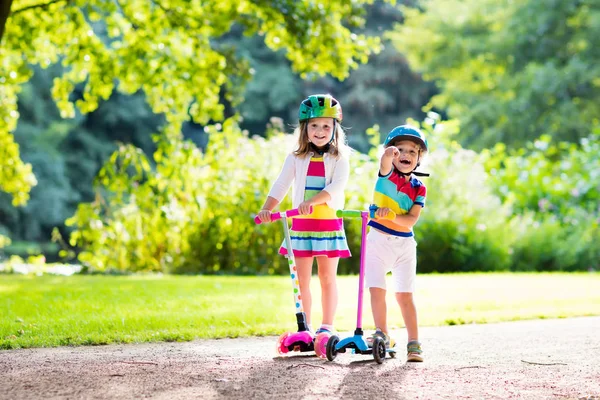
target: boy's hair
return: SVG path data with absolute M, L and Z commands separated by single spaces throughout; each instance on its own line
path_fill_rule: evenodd
M 338 158 L 342 155 L 347 155 L 349 148 L 346 141 L 346 134 L 341 124 L 334 120 L 335 128 L 333 135 L 333 139 L 329 144 L 329 148 L 328 153 L 337 158 Z M 295 128 L 294 133 L 298 138 L 298 147 L 294 152 L 295 155 L 302 157 L 306 155 L 313 150 L 308 138 L 308 123 L 310 120 L 299 122 L 299 125 Z

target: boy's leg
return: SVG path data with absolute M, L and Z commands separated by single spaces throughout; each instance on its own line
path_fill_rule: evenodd
M 310 283 L 312 271 L 313 261 L 313 257 L 296 257 L 295 259 L 298 272 L 298 277 L 300 289 L 302 305 L 306 316 L 306 322 L 310 327 L 311 321 L 311 315 L 312 297 L 310 289 Z
M 383 333 L 388 334 L 387 319 L 386 291 L 387 290 L 375 287 L 371 287 L 370 289 L 371 306 L 375 327 L 383 332 Z
M 322 310 L 323 317 L 322 324 L 332 326 L 333 324 L 338 302 L 337 272 L 339 257 L 329 258 L 325 256 L 319 256 L 317 259 L 319 281 L 320 279 Z
M 421 346 L 418 340 L 418 326 L 416 306 L 414 302 L 413 293 L 415 289 L 416 271 L 416 242 L 413 238 L 401 240 L 401 244 L 398 248 L 401 252 L 393 270 L 395 295 L 397 302 L 400 306 L 408 337 L 407 352 L 407 361 L 415 362 L 413 361 L 422 362 L 423 360 Z
M 388 236 L 376 231 L 371 230 L 367 236 L 366 248 L 367 248 L 364 268 L 365 278 L 365 288 L 369 288 L 372 314 L 374 322 L 376 328 L 387 334 L 387 316 L 386 293 L 386 280 L 385 276 L 388 271 L 387 266 L 394 261 L 387 256 L 390 254 L 388 243 Z
M 418 341 L 418 330 L 417 313 L 416 308 L 413 297 L 413 293 L 404 292 L 400 292 L 395 294 L 396 299 L 401 309 L 402 314 L 403 318 L 407 331 L 408 337 L 408 341 Z

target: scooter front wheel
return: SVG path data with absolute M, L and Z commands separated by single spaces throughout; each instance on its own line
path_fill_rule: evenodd
M 385 358 L 386 352 L 386 347 L 385 343 L 383 339 L 379 337 L 378 337 L 374 339 L 372 350 L 372 353 L 375 360 L 378 364 L 382 364 Z
M 339 337 L 335 335 L 333 335 L 328 339 L 326 347 L 326 356 L 329 361 L 333 361 L 336 357 L 337 355 L 337 351 L 336 347 L 339 342 Z

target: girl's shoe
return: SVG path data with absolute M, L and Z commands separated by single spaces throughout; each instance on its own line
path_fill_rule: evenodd
M 422 351 L 420 342 L 416 341 L 410 341 L 407 345 L 407 361 L 410 362 L 423 362 L 423 357 L 422 355 L 423 351 Z
M 337 333 L 335 330 L 331 330 L 327 328 L 323 327 L 321 327 L 315 332 L 315 336 L 321 333 L 326 333 L 330 335 L 337 335 Z

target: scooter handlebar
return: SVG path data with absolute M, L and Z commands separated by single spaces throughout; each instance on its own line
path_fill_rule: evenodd
M 271 222 L 277 221 L 285 216 L 288 217 L 294 217 L 300 215 L 300 213 L 298 209 L 292 209 L 285 211 L 281 212 L 277 212 L 271 213 Z M 254 220 L 256 224 L 261 224 L 262 222 L 258 216 L 257 215 L 254 219 Z M 309 212 L 309 214 L 312 213 L 313 209 L 311 205 Z
M 337 210 L 335 215 L 339 218 L 345 218 L 343 217 L 350 218 L 360 218 L 362 214 L 362 211 L 358 210 Z
M 362 214 L 362 211 L 358 210 L 337 210 L 335 215 L 339 218 L 344 218 L 342 217 L 351 218 L 360 218 Z M 390 210 L 389 212 L 384 219 L 394 220 L 396 216 L 396 213 Z M 373 219 L 377 218 L 373 215 Z M 374 213 L 375 210 L 373 210 L 373 214 Z

